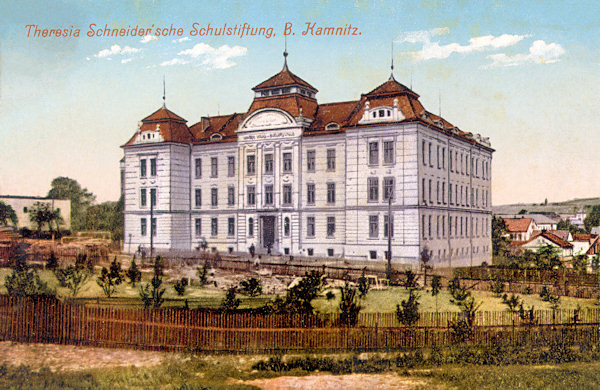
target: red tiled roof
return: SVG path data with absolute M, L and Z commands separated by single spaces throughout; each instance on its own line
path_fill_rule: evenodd
M 525 232 L 527 231 L 532 221 L 530 218 L 503 218 L 508 232 L 514 233 Z
M 186 120 L 169 110 L 164 105 L 153 113 L 142 120 L 142 124 L 139 129 L 140 132 L 151 131 L 156 131 L 157 125 L 160 130 L 160 134 L 166 142 L 175 142 L 188 143 L 194 138 L 192 133 L 186 124 Z M 133 144 L 137 135 L 137 131 L 128 141 L 125 145 L 126 146 Z
M 568 241 L 568 239 L 570 232 L 566 230 L 548 230 L 546 231 L 562 239 L 563 240 Z
M 255 91 L 263 89 L 277 87 L 281 87 L 297 85 L 307 88 L 316 93 L 318 90 L 308 83 L 293 73 L 285 66 L 282 71 L 255 86 L 255 87 L 251 89 Z
M 298 94 L 287 94 L 285 95 L 255 98 L 248 111 L 248 114 L 257 110 L 264 108 L 279 108 L 287 112 L 297 118 L 300 114 L 300 109 L 302 109 L 302 116 L 310 119 L 314 119 L 318 104 L 314 99 Z
M 576 241 L 590 241 L 590 242 L 595 238 L 590 234 L 574 234 L 573 236 L 573 240 Z
M 551 233 L 547 231 L 537 231 L 536 230 L 537 234 L 533 234 L 530 240 L 526 242 L 521 244 L 522 245 L 531 242 L 537 238 L 541 236 L 554 243 L 562 248 L 572 248 L 573 246 L 572 244 Z
M 163 120 L 172 120 L 176 121 L 187 122 L 186 120 L 169 110 L 164 106 L 163 106 L 156 111 L 142 120 L 142 122 L 153 122 Z

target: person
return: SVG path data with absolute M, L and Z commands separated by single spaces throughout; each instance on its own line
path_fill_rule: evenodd
M 253 242 L 249 248 L 249 252 L 252 258 L 254 258 L 255 254 L 255 247 Z
M 272 243 L 268 243 L 267 246 L 267 254 L 270 255 L 271 255 L 271 253 Z

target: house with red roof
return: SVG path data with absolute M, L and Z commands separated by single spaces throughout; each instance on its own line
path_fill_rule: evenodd
M 570 243 L 555 235 L 547 231 L 539 231 L 528 241 L 524 243 L 519 244 L 521 248 L 536 251 L 542 247 L 548 245 L 554 247 L 557 251 L 561 259 L 570 259 L 573 255 L 573 250 L 574 246 Z
M 505 223 L 507 232 L 509 235 L 509 237 L 512 241 L 525 242 L 530 240 L 533 234 L 538 228 L 534 220 L 530 218 L 503 218 Z
M 207 241 L 209 247 L 220 251 L 245 252 L 252 246 L 261 253 L 386 261 L 388 255 L 388 237 L 391 241 L 391 262 L 416 265 L 424 248 L 430 251 L 433 266 L 477 265 L 491 260 L 491 163 L 493 150 L 488 138 L 462 130 L 424 108 L 416 92 L 397 81 L 392 75 L 379 86 L 351 101 L 322 103 L 317 100 L 318 89 L 289 70 L 286 52 L 282 71 L 253 86 L 254 97 L 247 110 L 226 115 L 206 116 L 193 125 L 164 106 L 145 118 L 123 146 L 122 174 L 125 205 L 125 249 L 143 247 L 164 250 L 192 250 Z M 230 90 L 246 88 L 243 81 L 231 81 Z

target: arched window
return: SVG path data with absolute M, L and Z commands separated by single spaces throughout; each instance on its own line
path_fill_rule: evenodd
M 218 141 L 222 140 L 223 137 L 219 134 L 215 133 L 210 136 L 210 140 L 213 141 Z
M 284 236 L 286 236 L 286 237 L 290 235 L 290 222 L 289 217 L 285 217 L 284 222 Z
M 248 236 L 252 237 L 254 234 L 254 222 L 252 217 L 251 216 L 248 220 Z

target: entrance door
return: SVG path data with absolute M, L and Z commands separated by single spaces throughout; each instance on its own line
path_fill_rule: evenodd
M 269 247 L 273 248 L 273 246 L 275 239 L 275 216 L 262 216 L 262 242 L 265 249 Z

